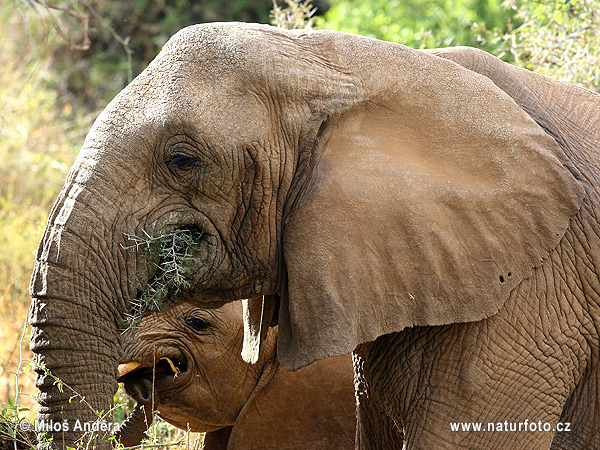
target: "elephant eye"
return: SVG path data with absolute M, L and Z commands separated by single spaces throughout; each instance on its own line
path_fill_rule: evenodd
M 185 153 L 181 153 L 177 152 L 170 156 L 167 162 L 168 166 L 173 170 L 180 171 L 187 171 L 198 165 L 199 160 L 195 157 Z
M 187 317 L 185 321 L 187 326 L 193 330 L 196 331 L 201 331 L 205 330 L 210 327 L 210 324 L 204 320 L 200 318 L 196 317 Z

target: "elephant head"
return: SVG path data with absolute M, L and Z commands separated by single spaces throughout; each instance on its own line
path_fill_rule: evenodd
M 247 328 L 251 335 L 245 359 L 256 360 L 260 339 L 275 310 L 279 326 L 277 355 L 285 369 L 298 369 L 318 359 L 350 353 L 357 345 L 414 325 L 437 325 L 480 320 L 495 314 L 515 287 L 554 249 L 581 203 L 583 192 L 559 146 L 526 112 L 488 78 L 438 56 L 399 45 L 336 32 L 291 32 L 265 26 L 232 23 L 191 26 L 174 35 L 150 66 L 108 105 L 91 129 L 53 209 L 39 247 L 31 287 L 32 348 L 37 358 L 42 420 L 95 419 L 92 409 L 108 411 L 115 391 L 124 318 L 168 270 L 156 268 L 164 258 L 154 244 L 171 232 L 184 231 L 193 237 L 184 252 L 186 264 L 180 285 L 166 283 L 156 307 L 167 308 L 175 296 L 212 309 L 234 300 L 264 296 L 272 302 L 247 311 Z M 57 388 L 54 376 L 86 399 L 85 403 L 68 401 L 74 392 Z M 148 237 L 149 245 L 131 249 L 130 236 Z M 53 435 L 72 446 L 78 432 Z
M 276 359 L 277 328 L 272 326 L 264 341 L 259 359 L 255 364 L 247 363 L 240 358 L 244 329 L 241 302 L 234 302 L 213 310 L 200 309 L 187 303 L 180 304 L 167 311 L 151 314 L 142 320 L 132 339 L 126 343 L 124 356 L 118 372 L 127 392 L 146 409 L 157 410 L 162 418 L 180 428 L 205 433 L 205 448 L 255 448 L 268 449 L 301 448 L 354 448 L 355 423 L 353 374 L 350 355 L 319 361 L 295 372 L 284 371 Z M 221 440 L 226 435 L 225 443 L 218 447 L 214 442 Z

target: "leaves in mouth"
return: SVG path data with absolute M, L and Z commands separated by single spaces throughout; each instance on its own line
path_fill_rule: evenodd
M 186 276 L 192 267 L 194 258 L 193 249 L 200 245 L 204 232 L 196 227 L 187 227 L 165 232 L 156 237 L 151 237 L 146 232 L 144 237 L 126 235 L 126 238 L 134 243 L 130 248 L 137 250 L 141 247 L 146 247 L 151 259 L 157 261 L 151 263 L 150 271 L 153 273 L 141 294 L 133 301 L 131 312 L 125 315 L 125 329 L 135 329 L 145 314 L 161 310 L 166 299 L 190 287 L 190 281 Z

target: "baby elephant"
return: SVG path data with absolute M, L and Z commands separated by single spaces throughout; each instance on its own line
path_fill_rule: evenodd
M 242 305 L 237 301 L 214 310 L 205 310 L 183 303 L 169 310 L 145 317 L 135 332 L 133 339 L 126 340 L 124 360 L 119 367 L 119 381 L 123 382 L 127 393 L 138 402 L 137 413 L 142 423 L 151 421 L 151 411 L 157 411 L 164 420 L 180 428 L 198 432 L 206 432 L 204 449 L 354 449 L 356 419 L 351 355 L 319 361 L 295 372 L 284 371 L 276 357 L 277 327 L 271 327 L 261 348 L 258 363 L 246 364 L 240 356 L 243 338 Z M 128 426 L 122 430 L 121 442 L 126 446 L 137 445 L 147 427 Z M 126 428 L 142 430 L 132 434 Z M 129 422 L 135 421 L 132 413 Z

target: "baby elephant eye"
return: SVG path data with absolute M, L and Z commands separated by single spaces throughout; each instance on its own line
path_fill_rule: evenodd
M 205 330 L 210 327 L 210 324 L 202 319 L 197 317 L 187 317 L 186 320 L 186 325 L 190 328 L 196 331 L 201 331 Z

